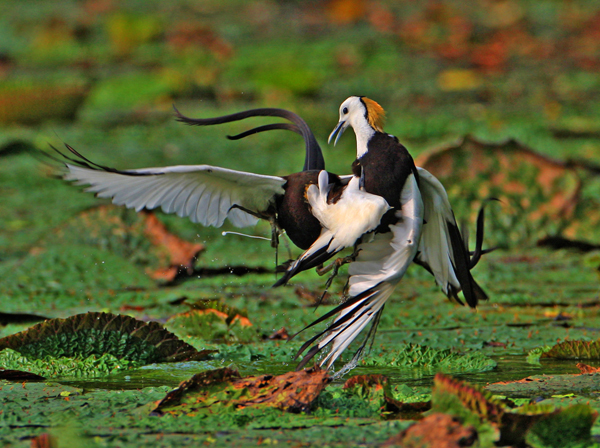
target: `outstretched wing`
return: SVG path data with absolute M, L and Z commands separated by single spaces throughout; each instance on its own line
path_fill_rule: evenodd
M 419 249 L 415 262 L 422 265 L 432 273 L 445 294 L 450 298 L 462 303 L 456 294 L 462 290 L 468 305 L 474 308 L 480 300 L 487 300 L 487 295 L 475 281 L 470 272 L 471 263 L 469 254 L 462 238 L 445 190 L 439 180 L 426 170 L 418 167 L 421 194 L 423 198 L 425 224 L 423 228 Z
M 309 327 L 340 313 L 327 329 L 309 340 L 300 350 L 299 355 L 321 336 L 328 334 L 305 355 L 298 367 L 303 367 L 309 360 L 326 347 L 330 346 L 329 354 L 320 362 L 329 368 L 341 354 L 370 322 L 371 328 L 354 357 L 353 362 L 357 361 L 365 346 L 374 334 L 381 313 L 386 302 L 403 276 L 416 254 L 423 224 L 423 204 L 415 175 L 411 174 L 404 185 L 401 196 L 402 209 L 395 212 L 398 220 L 395 224 L 389 226 L 390 232 L 365 237 L 365 241 L 358 246 L 358 257 L 349 267 L 349 299 L 308 326 Z
M 276 196 L 284 194 L 285 179 L 281 177 L 261 175 L 205 165 L 176 166 L 125 170 L 121 171 L 95 164 L 68 146 L 66 147 L 79 158 L 67 157 L 65 180 L 72 181 L 79 185 L 90 185 L 85 190 L 96 193 L 98 197 L 111 198 L 113 203 L 140 210 L 144 208 L 151 209 L 161 207 L 165 213 L 175 213 L 181 217 L 189 217 L 193 222 L 208 226 L 221 226 L 227 217 L 235 226 L 242 227 L 257 223 L 257 218 L 237 207 L 247 210 L 259 215 L 267 211 L 274 202 Z

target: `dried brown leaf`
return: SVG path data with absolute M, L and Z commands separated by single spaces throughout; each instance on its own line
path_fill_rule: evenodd
M 590 366 L 582 363 L 578 363 L 577 362 L 576 367 L 580 370 L 581 374 L 595 374 L 600 373 L 600 367 L 596 367 Z
M 478 438 L 477 432 L 473 426 L 463 426 L 458 419 L 447 414 L 437 413 L 433 413 L 395 436 L 392 437 L 381 445 L 385 447 L 399 446 L 406 448 L 421 448 L 425 447 L 448 448 L 459 448 L 472 446 L 477 442 Z
M 155 406 L 153 413 L 161 414 L 168 413 L 175 415 L 182 413 L 189 414 L 199 409 L 217 405 L 232 405 L 236 408 L 259 406 L 275 407 L 289 412 L 301 412 L 309 410 L 313 402 L 330 381 L 326 371 L 318 369 L 308 369 L 290 372 L 280 375 L 263 375 L 254 377 L 240 378 L 238 371 L 228 368 L 224 368 L 201 373 L 181 383 L 179 387 L 170 393 Z

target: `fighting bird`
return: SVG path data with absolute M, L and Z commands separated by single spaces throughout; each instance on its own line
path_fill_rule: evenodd
M 308 249 L 320 235 L 322 227 L 318 220 L 311 212 L 305 198 L 306 190 L 309 185 L 318 183 L 318 177 L 324 166 L 321 149 L 306 123 L 298 115 L 283 109 L 264 108 L 251 110 L 225 116 L 205 119 L 188 118 L 175 109 L 178 121 L 191 125 L 205 126 L 231 122 L 251 117 L 262 116 L 282 117 L 292 122 L 265 125 L 231 138 L 235 139 L 247 136 L 252 133 L 275 129 L 287 129 L 298 133 L 304 137 L 306 155 L 303 171 L 284 176 L 274 176 L 262 175 L 206 165 L 187 165 L 127 170 L 120 170 L 95 163 L 82 155 L 69 145 L 65 145 L 71 155 L 60 153 L 65 160 L 67 171 L 62 178 L 78 185 L 90 185 L 85 189 L 103 198 L 112 198 L 113 203 L 140 210 L 161 207 L 165 213 L 175 213 L 181 217 L 188 217 L 193 222 L 208 226 L 220 227 L 227 218 L 234 226 L 243 227 L 254 225 L 260 219 L 268 220 L 274 228 L 272 236 L 274 245 L 280 232 L 284 231 L 293 243 L 302 249 Z M 341 185 L 346 181 L 328 172 L 330 182 Z
M 306 197 L 312 212 L 322 225 L 321 236 L 289 268 L 284 276 L 275 286 L 283 284 L 295 274 L 324 262 L 346 247 L 355 246 L 354 254 L 341 260 L 350 262 L 349 297 L 344 303 L 309 325 L 303 331 L 339 313 L 333 323 L 325 330 L 309 340 L 299 351 L 298 356 L 318 339 L 325 336 L 302 360 L 298 368 L 302 367 L 321 350 L 331 345 L 329 353 L 320 363 L 331 367 L 337 358 L 371 321 L 371 328 L 351 362 L 344 367 L 340 374 L 352 367 L 374 335 L 384 305 L 412 261 L 429 271 L 448 298 L 463 305 L 457 294 L 462 290 L 468 305 L 474 307 L 481 300 L 487 300 L 487 295 L 475 281 L 470 272 L 477 264 L 482 255 L 494 249 L 483 250 L 484 224 L 484 205 L 480 209 L 477 219 L 475 250 L 471 253 L 468 248 L 468 235 L 465 228 L 461 236 L 444 187 L 430 172 L 416 166 L 407 151 L 394 136 L 383 133 L 384 110 L 375 102 L 365 97 L 351 97 L 340 106 L 340 121 L 330 136 L 329 141 L 337 134 L 335 144 L 347 127 L 353 126 L 357 140 L 357 158 L 353 164 L 353 175 L 342 177 L 350 181 L 342 187 L 339 183 L 341 177 L 332 182 L 324 170 L 319 175 L 318 185 L 307 186 Z M 233 138 L 240 138 L 253 133 L 274 129 L 288 129 L 304 135 L 307 147 L 317 144 L 314 138 L 306 139 L 311 131 L 277 123 L 252 129 Z M 396 205 L 394 210 L 387 201 Z M 371 194 L 368 189 L 381 194 Z
M 429 172 L 415 167 L 409 153 L 394 137 L 383 133 L 383 109 L 375 102 L 363 97 L 351 97 L 340 106 L 340 120 L 329 140 L 337 133 L 336 142 L 347 127 L 352 125 L 357 139 L 357 158 L 352 165 L 353 175 L 339 176 L 325 171 L 321 149 L 307 124 L 295 114 L 281 109 L 256 109 L 222 117 L 199 119 L 186 118 L 176 110 L 178 120 L 186 124 L 203 126 L 230 122 L 254 116 L 280 116 L 292 123 L 275 123 L 258 127 L 229 138 L 236 139 L 267 130 L 286 129 L 302 135 L 305 141 L 306 158 L 303 171 L 286 176 L 267 176 L 204 165 L 119 170 L 94 163 L 66 145 L 72 156 L 65 155 L 67 171 L 63 178 L 79 185 L 89 185 L 86 190 L 111 199 L 114 203 L 138 210 L 160 207 L 167 213 L 175 213 L 205 225 L 221 226 L 226 218 L 237 226 L 254 225 L 258 219 L 267 219 L 274 228 L 273 241 L 280 231 L 285 231 L 295 245 L 306 250 L 290 267 L 278 285 L 284 283 L 297 273 L 322 263 L 346 247 L 354 247 L 349 273 L 349 299 L 305 328 L 309 328 L 339 313 L 330 326 L 303 345 L 299 355 L 318 339 L 326 336 L 307 353 L 298 366 L 302 367 L 321 350 L 329 346 L 329 353 L 319 364 L 330 366 L 371 321 L 371 329 L 352 361 L 356 361 L 374 334 L 384 305 L 412 260 L 433 274 L 445 293 L 460 302 L 457 293 L 462 290 L 470 307 L 487 297 L 471 276 L 470 271 L 482 255 L 483 215 L 478 218 L 476 250 L 471 258 L 458 229 L 444 188 Z
M 299 259 L 291 265 L 280 284 L 299 272 L 315 265 L 314 254 L 320 254 L 318 260 L 322 262 L 339 251 L 340 243 L 330 250 L 333 241 L 343 241 L 346 248 L 355 244 L 354 258 L 349 267 L 348 298 L 344 302 L 309 325 L 305 329 L 337 315 L 327 328 L 310 339 L 299 350 L 298 356 L 319 339 L 323 338 L 308 351 L 298 366 L 302 368 L 318 353 L 328 347 L 330 352 L 318 363 L 330 369 L 334 362 L 370 322 L 371 327 L 361 346 L 343 370 L 352 368 L 375 333 L 384 306 L 412 261 L 422 266 L 431 272 L 447 297 L 462 304 L 457 292 L 462 290 L 467 304 L 474 308 L 480 300 L 487 300 L 487 295 L 472 277 L 470 270 L 478 261 L 481 251 L 471 257 L 459 230 L 445 190 L 440 182 L 426 170 L 416 167 L 406 148 L 393 136 L 383 132 L 384 111 L 375 101 L 362 97 L 353 96 L 344 101 L 340 107 L 340 120 L 330 136 L 330 142 L 337 133 L 336 142 L 347 128 L 352 126 L 357 140 L 357 158 L 352 165 L 353 176 L 345 191 L 349 192 L 351 183 L 356 191 L 363 195 L 362 199 L 353 203 L 352 195 L 348 195 L 346 203 L 342 206 L 332 197 L 322 198 L 330 189 L 324 179 L 319 184 L 319 195 L 307 197 L 312 210 L 320 204 L 321 208 L 315 215 L 322 226 L 321 235 Z M 373 203 L 377 202 L 372 196 L 385 200 L 385 207 L 377 206 L 367 220 L 362 213 L 366 197 Z M 481 229 L 478 222 L 478 239 L 482 238 L 483 224 L 481 220 Z M 360 225 L 349 226 L 348 222 L 357 221 Z

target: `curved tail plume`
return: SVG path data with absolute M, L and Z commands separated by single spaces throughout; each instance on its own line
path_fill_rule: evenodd
M 233 137 L 234 140 L 245 137 L 252 134 L 269 130 L 281 129 L 293 131 L 301 135 L 305 142 L 306 155 L 303 170 L 321 170 L 325 169 L 325 164 L 321 149 L 313 133 L 305 121 L 298 115 L 288 110 L 275 108 L 258 108 L 223 116 L 203 119 L 193 118 L 182 115 L 177 108 L 173 106 L 176 116 L 177 121 L 193 126 L 205 126 L 222 124 L 259 116 L 278 117 L 286 119 L 293 123 L 293 125 L 281 123 L 257 127 Z

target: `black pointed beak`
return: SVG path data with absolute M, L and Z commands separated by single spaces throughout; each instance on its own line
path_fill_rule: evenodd
M 334 145 L 335 146 L 340 137 L 343 133 L 347 127 L 346 122 L 345 120 L 341 120 L 337 125 L 330 135 L 328 139 L 328 143 L 330 143 L 336 133 L 337 133 L 337 137 L 335 138 Z

